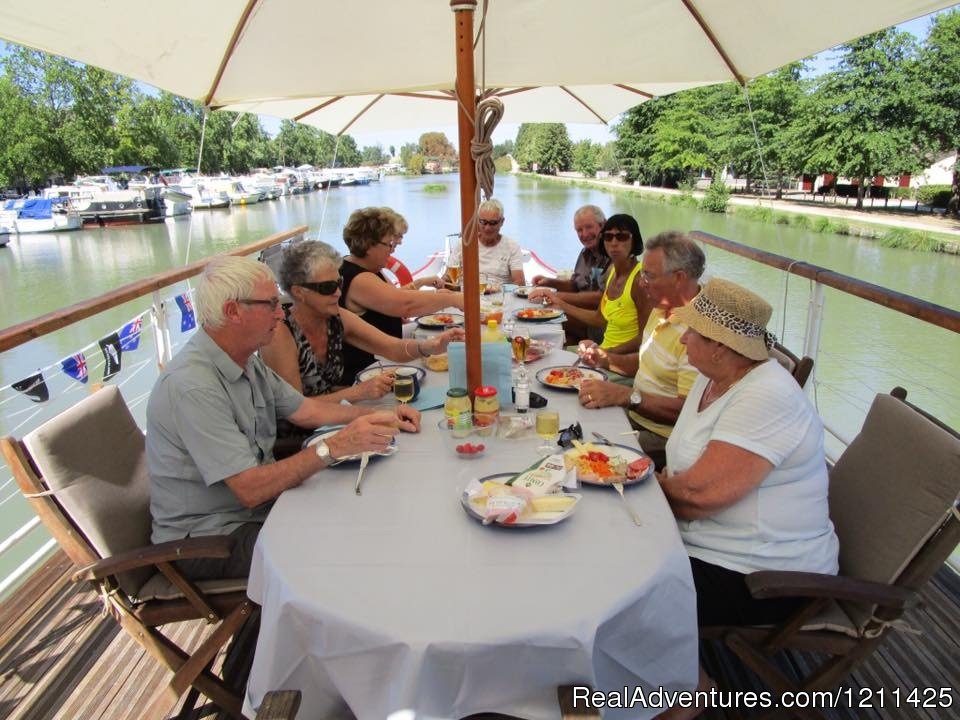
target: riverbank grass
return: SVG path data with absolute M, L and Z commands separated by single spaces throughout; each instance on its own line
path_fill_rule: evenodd
M 447 191 L 448 187 L 446 184 L 438 183 L 428 183 L 423 186 L 423 192 L 430 193 L 442 193 Z

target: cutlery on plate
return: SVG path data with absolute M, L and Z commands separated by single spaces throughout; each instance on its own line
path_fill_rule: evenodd
M 618 493 L 634 523 L 639 526 L 643 524 L 638 514 L 630 504 L 624 494 L 624 488 L 621 482 L 610 483 Z M 608 446 L 613 444 L 605 436 L 593 430 L 592 434 L 595 439 L 600 443 Z
M 367 452 L 363 452 L 361 455 L 360 465 L 357 476 L 355 487 L 355 494 L 359 496 L 361 494 L 361 484 L 364 473 L 370 459 L 371 453 Z

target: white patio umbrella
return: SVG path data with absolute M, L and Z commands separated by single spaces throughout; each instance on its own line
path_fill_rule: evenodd
M 951 0 L 876 0 L 870 2 L 729 0 L 481 0 L 475 17 L 476 0 L 167 0 L 149 9 L 105 0 L 0 0 L 0 38 L 91 64 L 202 102 L 208 107 L 264 113 L 304 121 L 333 132 L 450 124 L 456 115 L 460 135 L 462 221 L 466 229 L 475 200 L 472 160 L 469 151 L 477 89 L 504 95 L 507 121 L 605 122 L 644 99 L 692 87 L 733 80 L 741 82 L 858 36 L 954 5 Z M 471 388 L 480 383 L 479 312 L 475 242 L 464 251 L 464 284 L 467 292 L 468 380 Z

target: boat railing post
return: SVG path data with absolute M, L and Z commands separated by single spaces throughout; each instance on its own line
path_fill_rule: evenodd
M 167 316 L 165 304 L 158 291 L 153 291 L 153 303 L 150 310 L 154 332 L 157 364 L 161 370 L 172 357 L 170 334 L 167 322 Z
M 818 355 L 821 336 L 823 315 L 825 299 L 824 286 L 820 283 L 813 280 L 808 305 L 804 340 L 803 355 L 808 356 L 815 361 L 807 387 L 813 388 L 819 360 Z

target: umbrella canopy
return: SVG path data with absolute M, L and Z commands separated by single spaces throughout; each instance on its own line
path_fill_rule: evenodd
M 167 0 L 150 10 L 99 0 L 35 0 L 29 3 L 7 0 L 0 6 L 0 37 L 120 73 L 216 108 L 252 111 L 305 121 L 333 132 L 453 124 L 456 103 L 452 99 L 457 72 L 453 46 L 451 4 L 448 0 L 366 0 L 359 2 L 308 0 Z M 748 79 L 860 35 L 953 5 L 941 0 L 873 0 L 866 11 L 862 4 L 819 0 L 791 3 L 762 0 L 594 0 L 491 0 L 476 13 L 474 35 L 483 21 L 485 32 L 476 49 L 476 85 L 507 92 L 505 119 L 510 122 L 604 122 L 647 98 L 705 84 Z M 369 119 L 350 121 L 382 94 L 388 94 L 372 105 Z M 446 98 L 422 103 L 423 97 Z
M 477 89 L 508 98 L 504 116 L 508 121 L 605 122 L 644 99 L 697 86 L 733 80 L 741 82 L 850 39 L 953 5 L 953 0 L 873 0 L 869 3 L 810 0 L 792 3 L 763 0 L 485 0 L 458 0 L 215 0 L 166 0 L 148 9 L 101 0 L 3 0 L 0 10 L 0 38 L 98 66 L 218 108 L 264 113 L 309 123 L 333 132 L 448 125 L 456 117 L 461 159 L 461 218 L 466 229 L 475 199 L 470 142 Z M 468 382 L 475 388 L 480 378 L 478 276 L 476 243 L 468 243 L 463 254 Z

